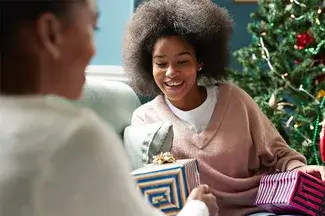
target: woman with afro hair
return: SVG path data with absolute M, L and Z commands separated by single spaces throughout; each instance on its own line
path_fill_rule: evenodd
M 124 67 L 134 89 L 141 95 L 155 97 L 155 99 L 141 106 L 134 112 L 131 125 L 141 125 L 169 121 L 173 123 L 174 137 L 171 151 L 177 159 L 196 158 L 199 162 L 202 183 L 209 185 L 213 193 L 217 198 L 217 203 L 219 207 L 219 216 L 239 216 L 252 214 L 263 215 L 270 215 L 254 205 L 261 175 L 268 173 L 281 172 L 297 169 L 320 176 L 324 179 L 324 167 L 316 166 L 306 166 L 306 161 L 304 157 L 288 146 L 272 124 L 263 113 L 251 97 L 237 86 L 226 82 L 228 61 L 228 43 L 232 30 L 232 21 L 227 11 L 208 0 L 149 0 L 139 5 L 126 29 L 124 41 L 123 54 Z

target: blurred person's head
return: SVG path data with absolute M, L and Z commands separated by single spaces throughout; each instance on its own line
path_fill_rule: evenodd
M 0 95 L 7 95 L 51 94 L 71 99 L 75 99 L 79 98 L 85 81 L 85 69 L 95 52 L 93 37 L 93 32 L 96 27 L 98 14 L 97 9 L 96 0 L 9 0 L 7 1 L 1 1 L 1 26 L 0 47 L 1 51 L 0 74 Z

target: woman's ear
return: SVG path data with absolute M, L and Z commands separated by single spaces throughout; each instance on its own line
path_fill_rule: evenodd
M 62 26 L 60 22 L 56 16 L 51 13 L 46 13 L 42 15 L 41 15 L 37 22 L 37 33 L 39 38 L 42 45 L 55 59 L 59 58 L 61 54 L 60 51 L 60 47 L 62 43 L 63 39 L 62 30 Z

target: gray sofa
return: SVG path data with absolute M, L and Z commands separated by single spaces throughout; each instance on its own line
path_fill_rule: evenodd
M 102 119 L 115 129 L 116 133 L 122 138 L 124 128 L 131 124 L 130 123 L 133 111 L 142 104 L 141 103 L 138 97 L 131 87 L 125 83 L 118 81 L 113 81 L 101 80 L 97 78 L 87 78 L 86 85 L 85 83 L 82 99 L 76 103 L 78 104 L 91 109 L 97 113 Z

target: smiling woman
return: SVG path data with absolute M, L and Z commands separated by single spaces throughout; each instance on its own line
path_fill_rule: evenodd
M 164 1 L 151 1 L 140 4 L 126 30 L 123 48 L 123 61 L 126 74 L 128 75 L 133 86 L 141 95 L 148 96 L 156 96 L 161 93 L 166 93 L 167 97 L 172 101 L 177 100 L 186 95 L 189 97 L 199 97 L 204 98 L 206 94 L 204 89 L 199 88 L 196 84 L 197 77 L 203 77 L 216 80 L 221 80 L 227 76 L 226 68 L 228 65 L 228 40 L 232 32 L 232 21 L 226 10 L 221 8 L 207 0 L 185 0 L 183 1 L 169 1 L 167 5 Z M 185 90 L 176 95 L 171 92 L 173 88 L 169 88 L 169 93 L 166 92 L 168 86 L 163 83 L 167 81 L 182 82 Z M 169 74 L 175 77 L 163 77 Z M 179 73 L 177 80 L 175 73 Z
M 140 94 L 156 96 L 153 100 L 141 106 L 134 111 L 131 123 L 132 127 L 140 127 L 161 122 L 171 122 L 173 127 L 173 143 L 170 151 L 178 159 L 194 158 L 198 160 L 200 168 L 200 180 L 211 188 L 212 193 L 216 196 L 219 207 L 219 216 L 238 215 L 246 215 L 261 211 L 254 203 L 260 180 L 261 174 L 279 171 L 288 171 L 305 166 L 305 158 L 300 154 L 289 148 L 271 123 L 250 96 L 238 87 L 226 81 L 228 61 L 228 41 L 231 31 L 231 20 L 228 12 L 209 0 L 149 0 L 139 5 L 126 31 L 123 55 L 126 73 L 130 76 L 134 87 Z M 200 78 L 205 78 L 212 82 L 199 83 Z
M 195 50 L 187 43 L 178 36 L 170 36 L 158 39 L 153 48 L 152 57 L 153 55 L 152 64 L 153 76 L 156 84 L 166 97 L 178 108 L 184 110 L 190 110 L 202 104 L 206 97 L 206 92 L 204 87 L 199 87 L 196 83 L 197 77 L 197 73 L 202 70 L 202 63 L 197 62 Z M 195 100 L 187 100 L 189 97 Z M 187 101 L 191 101 L 191 104 L 185 102 Z

